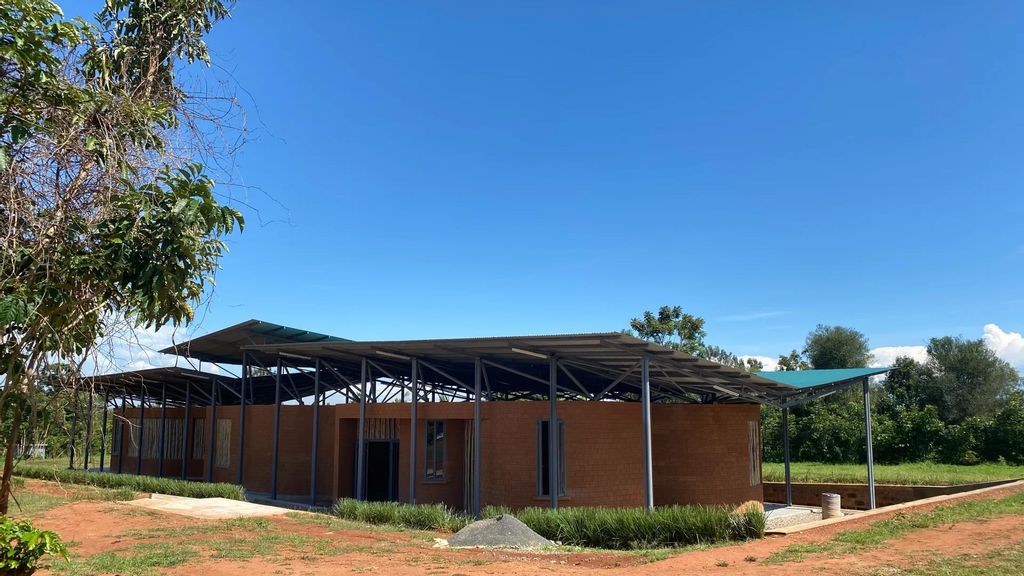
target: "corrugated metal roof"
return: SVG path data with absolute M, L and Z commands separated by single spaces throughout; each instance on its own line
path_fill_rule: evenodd
M 255 319 L 253 319 L 174 345 L 159 351 L 168 354 L 174 354 L 209 362 L 232 364 L 240 364 L 242 347 L 251 345 L 304 342 L 342 342 L 347 340 L 343 338 L 282 325 Z
M 888 372 L 892 368 L 886 367 L 876 367 L 874 368 L 820 369 L 789 371 L 767 371 L 757 372 L 757 376 L 796 388 L 804 389 L 842 383 L 846 381 L 858 381 L 864 378 Z

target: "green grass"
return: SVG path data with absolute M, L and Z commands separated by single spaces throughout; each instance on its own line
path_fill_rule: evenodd
M 241 486 L 223 483 L 210 483 L 185 481 L 178 479 L 110 473 L 99 473 L 42 466 L 34 466 L 23 463 L 16 467 L 15 474 L 20 477 L 47 480 L 70 484 L 95 486 L 105 488 L 123 488 L 138 492 L 157 493 L 197 498 L 218 497 L 244 501 L 245 491 Z
M 198 550 L 194 547 L 177 543 L 140 543 L 127 550 L 103 552 L 89 557 L 72 557 L 68 562 L 58 561 L 53 562 L 52 569 L 54 573 L 66 576 L 91 576 L 103 574 L 117 574 L 121 576 L 147 576 L 161 573 L 160 569 L 173 568 L 184 564 L 198 557 Z
M 922 462 L 893 465 L 875 465 L 875 483 L 884 484 L 913 485 L 945 485 L 968 484 L 1024 478 L 1024 466 L 1016 466 L 994 463 L 990 463 L 967 466 Z M 866 483 L 867 478 L 866 466 L 861 464 L 829 464 L 809 462 L 795 462 L 791 464 L 792 482 L 825 483 Z M 784 467 L 782 463 L 766 463 L 762 464 L 764 480 L 768 482 L 784 482 Z
M 840 556 L 857 553 L 866 549 L 878 547 L 891 540 L 902 536 L 912 531 L 967 521 L 974 521 L 1009 515 L 1024 515 L 1024 492 L 998 499 L 970 501 L 939 507 L 927 512 L 911 513 L 899 513 L 892 517 L 872 523 L 865 529 L 840 532 L 830 540 L 819 544 L 795 544 L 772 554 L 765 562 L 772 563 L 799 561 L 810 555 Z
M 80 501 L 124 501 L 133 499 L 135 495 L 134 491 L 123 489 L 110 489 L 74 486 L 67 489 L 63 495 L 56 495 L 36 492 L 23 488 L 15 487 L 10 507 L 12 515 L 32 517 L 60 505 Z
M 388 525 L 420 530 L 431 530 L 456 532 L 474 520 L 468 515 L 454 511 L 441 504 L 424 504 L 412 505 L 395 502 L 367 502 L 346 498 L 338 501 L 335 505 L 333 511 L 336 516 L 343 519 L 378 525 Z

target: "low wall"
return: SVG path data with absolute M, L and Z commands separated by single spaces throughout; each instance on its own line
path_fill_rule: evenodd
M 793 505 L 821 506 L 821 493 L 835 493 L 841 495 L 842 508 L 868 510 L 868 488 L 866 484 L 801 483 L 792 483 Z M 1014 479 L 963 485 L 941 486 L 889 485 L 876 484 L 875 490 L 877 507 L 893 505 L 936 496 L 952 494 L 1014 482 Z M 785 484 L 780 482 L 764 482 L 764 502 L 780 503 L 785 501 Z

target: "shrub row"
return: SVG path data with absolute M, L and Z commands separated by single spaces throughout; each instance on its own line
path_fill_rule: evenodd
M 456 532 L 474 520 L 470 516 L 453 511 L 442 504 L 424 504 L 412 505 L 395 502 L 368 502 L 346 498 L 338 501 L 334 507 L 334 514 L 340 518 L 377 525 L 388 525 L 413 529 L 447 531 Z
M 565 508 L 555 511 L 543 508 L 526 508 L 512 514 L 539 534 L 551 540 L 575 546 L 615 549 L 661 548 L 759 538 L 764 535 L 765 517 L 759 510 L 736 514 L 726 506 L 665 506 L 651 512 L 638 508 L 604 508 L 582 507 Z M 392 502 L 366 502 L 343 498 L 335 504 L 334 513 L 341 518 L 373 524 L 383 524 L 415 529 L 457 531 L 472 521 L 470 516 L 456 512 L 440 504 L 411 505 Z M 481 514 L 487 519 L 511 512 L 508 508 L 488 507 Z
M 245 491 L 242 486 L 224 483 L 211 483 L 184 481 L 179 479 L 163 478 L 125 474 L 103 473 L 53 468 L 19 464 L 13 473 L 20 477 L 54 481 L 66 483 L 116 489 L 126 489 L 138 492 L 156 493 L 196 498 L 219 497 L 236 500 L 244 500 Z
M 546 508 L 526 508 L 514 513 L 516 517 L 545 538 L 568 545 L 612 549 L 642 549 L 672 547 L 757 538 L 764 536 L 765 516 L 761 511 L 749 511 L 738 515 L 726 506 L 662 506 L 650 511 L 640 508 L 571 507 L 554 510 Z M 488 507 L 483 513 L 486 518 L 509 512 L 507 509 Z

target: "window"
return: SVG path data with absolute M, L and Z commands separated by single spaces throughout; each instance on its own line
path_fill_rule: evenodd
M 762 483 L 761 464 L 761 455 L 762 451 L 759 425 L 759 421 L 748 421 L 748 446 L 750 467 L 749 472 L 750 486 L 756 486 Z
M 230 451 L 231 423 L 231 419 L 218 419 L 216 429 L 215 459 L 214 459 L 216 467 L 221 468 L 230 468 Z
M 164 455 L 165 459 L 181 459 L 183 448 L 182 441 L 183 419 L 179 418 L 171 418 L 166 420 L 166 435 L 164 449 Z
M 426 422 L 425 465 L 425 481 L 443 481 L 445 477 L 446 440 L 445 429 L 445 421 L 441 420 L 429 420 Z
M 193 421 L 192 444 L 192 451 L 191 455 L 192 459 L 205 459 L 205 418 L 195 418 Z
M 538 421 L 537 431 L 537 496 L 550 496 L 549 453 L 550 444 L 549 439 L 550 420 Z M 558 421 L 558 485 L 558 496 L 565 496 L 566 492 L 565 465 L 565 426 L 563 421 Z
M 124 424 L 120 416 L 115 414 L 112 427 L 112 437 L 111 456 L 120 456 L 122 439 L 122 433 Z

